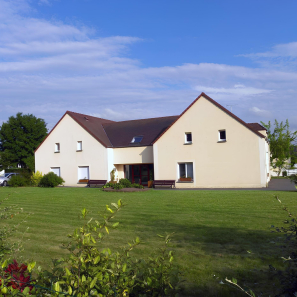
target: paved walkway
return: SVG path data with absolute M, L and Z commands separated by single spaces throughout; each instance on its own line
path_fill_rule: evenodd
M 293 183 L 288 179 L 272 179 L 269 183 L 268 188 L 220 188 L 194 188 L 180 189 L 182 188 L 176 189 L 172 189 L 175 190 L 254 190 L 273 191 L 297 191 L 296 187 L 295 189 L 295 184 Z M 166 190 L 170 189 L 167 187 L 163 187 L 165 188 L 158 187 L 160 188 L 156 188 L 156 190 Z

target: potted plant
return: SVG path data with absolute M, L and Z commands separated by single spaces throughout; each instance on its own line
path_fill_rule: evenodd
M 181 177 L 180 177 L 179 181 L 182 181 L 187 182 L 192 181 L 192 178 L 190 177 L 186 177 L 185 175 Z
M 151 170 L 150 174 L 150 178 L 148 182 L 148 188 L 152 188 L 153 186 L 153 173 Z

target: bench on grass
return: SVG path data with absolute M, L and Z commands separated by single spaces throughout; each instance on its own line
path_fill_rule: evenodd
M 153 184 L 154 188 L 156 186 L 168 186 L 175 187 L 175 180 L 154 180 Z
M 107 180 L 88 180 L 87 187 L 90 187 L 92 185 L 105 185 L 107 182 Z

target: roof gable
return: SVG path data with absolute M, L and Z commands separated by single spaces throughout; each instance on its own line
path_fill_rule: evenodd
M 226 113 L 244 126 L 251 131 L 261 138 L 265 138 L 266 137 L 255 129 L 250 126 L 246 123 L 231 112 L 225 108 L 217 102 L 202 92 L 183 112 L 181 114 L 166 130 L 155 139 L 153 143 L 154 143 L 165 134 L 168 129 L 170 129 L 170 127 L 174 125 L 174 123 L 178 121 L 187 111 L 188 110 L 202 97 L 208 100 L 209 101 L 224 112 Z

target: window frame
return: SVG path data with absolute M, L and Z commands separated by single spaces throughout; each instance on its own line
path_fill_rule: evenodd
M 75 151 L 79 152 L 82 151 L 82 141 L 77 141 L 77 150 Z
M 227 141 L 226 134 L 226 129 L 220 129 L 222 130 L 218 130 L 218 142 L 226 142 Z M 225 138 L 221 138 L 221 132 L 224 132 L 225 134 Z
M 53 148 L 55 148 L 54 152 L 56 153 L 60 153 L 60 143 L 55 143 L 55 147 Z
M 195 173 L 194 172 L 194 164 L 193 160 L 192 162 L 188 162 L 182 161 L 184 162 L 178 162 L 177 164 L 177 168 L 178 182 L 194 182 Z M 180 180 L 182 177 L 181 178 L 180 165 L 183 164 L 185 165 L 185 174 L 186 178 L 191 178 L 191 180 L 187 181 L 180 181 Z M 192 164 L 192 171 L 193 177 L 189 177 L 188 174 L 188 164 Z
M 185 144 L 192 144 L 193 143 L 192 132 L 185 132 Z M 191 135 L 191 141 L 188 141 L 187 138 L 188 135 Z
M 139 136 L 134 136 L 131 141 L 131 144 L 137 144 L 141 143 L 141 142 L 143 139 L 143 135 L 137 135 Z M 140 141 L 135 142 L 136 138 L 141 138 Z
M 52 172 L 56 174 L 57 176 L 61 177 L 61 167 L 50 167 L 50 172 Z M 58 169 L 59 170 L 59 174 L 58 176 L 55 172 L 55 169 Z

